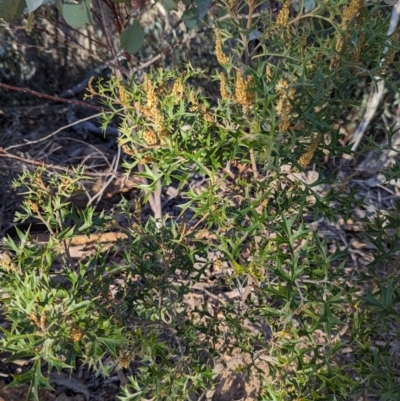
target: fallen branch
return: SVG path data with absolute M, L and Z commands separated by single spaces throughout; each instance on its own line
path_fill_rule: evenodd
M 72 104 L 83 107 L 94 109 L 99 111 L 103 111 L 103 107 L 93 105 L 80 101 L 76 100 L 72 100 L 63 98 L 56 95 L 50 95 L 39 92 L 26 88 L 22 88 L 11 85 L 0 83 L 0 88 L 2 88 L 18 92 L 27 93 L 35 96 L 41 98 L 47 99 L 52 101 L 65 103 Z

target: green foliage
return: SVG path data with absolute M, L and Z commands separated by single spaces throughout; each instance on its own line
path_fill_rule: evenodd
M 98 373 L 107 374 L 116 369 L 126 369 L 134 362 L 138 367 L 121 393 L 120 400 L 184 400 L 196 394 L 203 397 L 216 375 L 211 366 L 224 354 L 248 355 L 248 362 L 237 369 L 259 371 L 257 355 L 267 353 L 269 376 L 261 383 L 260 400 L 342 400 L 372 394 L 382 400 L 399 398 L 394 356 L 390 354 L 391 324 L 398 323 L 399 209 L 376 214 L 374 221 L 364 218 L 365 236 L 377 249 L 375 258 L 364 270 L 348 272 L 348 249 L 335 247 L 310 224 L 319 219 L 327 223 L 360 219 L 354 211 L 364 206 L 364 198 L 324 164 L 324 157 L 336 158 L 351 152 L 350 146 L 343 146 L 338 121 L 360 103 L 359 84 L 374 85 L 379 79 L 391 80 L 392 65 L 386 49 L 397 50 L 394 39 L 386 35 L 389 14 L 377 3 L 353 10 L 356 0 L 345 6 L 344 2 L 299 2 L 294 17 L 287 1 L 277 16 L 270 12 L 257 12 L 254 2 L 217 2 L 221 16 L 216 34 L 216 56 L 222 68 L 211 78 L 220 88 L 220 100 L 209 99 L 192 86 L 197 79 L 210 79 L 190 67 L 151 71 L 141 82 L 115 77 L 89 84 L 88 96 L 99 99 L 108 111 L 103 114 L 104 128 L 115 117 L 119 119 L 119 145 L 125 154 L 124 169 L 140 178 L 143 198 L 138 195 L 134 205 L 124 200 L 113 213 L 105 214 L 88 207 L 83 211 L 71 205 L 71 197 L 79 191 L 84 172 L 76 170 L 70 175 L 48 177 L 43 169 L 21 175 L 14 188 L 22 188 L 25 201 L 17 220 L 38 219 L 49 231 L 49 241 L 41 245 L 20 231 L 18 243 L 10 238 L 4 244 L 14 255 L 2 263 L 1 285 L 2 309 L 9 326 L 3 328 L 2 348 L 16 357 L 36 360 L 29 372 L 15 377 L 15 383 L 29 382 L 37 399 L 37 387 L 48 385 L 47 376 L 38 369 L 43 360 L 50 369 L 74 369 L 78 359 Z M 70 255 L 71 240 L 79 234 L 100 236 L 116 229 L 122 235 L 113 249 L 101 249 L 78 260 Z M 175 218 L 162 214 L 160 188 L 173 183 L 182 196 L 181 215 Z M 202 301 L 194 306 L 189 300 L 199 284 L 214 281 L 212 290 L 239 294 L 229 303 L 208 290 L 203 290 Z M 188 11 L 205 7 L 205 2 L 198 2 L 185 12 L 194 27 L 198 20 Z M 149 203 L 155 216 L 143 221 L 142 205 Z M 258 44 L 249 43 L 250 34 L 262 26 Z M 388 179 L 398 178 L 399 164 L 385 172 Z M 307 180 L 307 169 L 314 163 L 317 175 Z M 137 37 L 139 26 L 134 22 L 129 35 Z M 201 187 L 194 185 L 193 176 L 204 177 Z M 379 148 L 373 141 L 367 146 Z M 382 276 L 382 265 L 388 266 Z

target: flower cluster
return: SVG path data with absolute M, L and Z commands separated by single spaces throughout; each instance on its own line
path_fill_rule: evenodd
M 118 94 L 119 100 L 122 106 L 126 107 L 129 105 L 128 100 L 128 96 L 122 81 L 121 78 L 118 82 Z
M 192 105 L 191 104 L 190 110 L 194 112 L 199 112 L 207 122 L 214 122 L 214 119 L 207 110 L 206 105 L 203 103 L 199 103 L 193 91 L 190 94 L 189 99 Z
M 244 108 L 247 109 L 254 105 L 255 99 L 255 93 L 248 90 L 254 85 L 254 78 L 251 76 L 246 79 L 244 78 L 243 74 L 240 70 L 236 75 L 235 96 L 235 101 L 239 104 Z
M 291 4 L 290 0 L 285 0 L 283 6 L 279 12 L 276 22 L 276 26 L 280 28 L 286 27 L 288 21 L 290 9 L 290 4 Z
M 179 79 L 175 81 L 172 90 L 172 95 L 174 99 L 174 103 L 177 105 L 182 98 L 184 93 L 184 86 L 181 80 Z
M 343 17 L 343 21 L 342 26 L 343 29 L 346 29 L 348 22 L 352 21 L 360 11 L 363 7 L 363 0 L 351 0 L 350 4 L 344 9 L 342 17 Z
M 306 168 L 310 163 L 319 144 L 321 136 L 320 135 L 316 135 L 312 140 L 308 147 L 307 148 L 305 153 L 299 158 L 298 163 L 302 168 Z
M 282 132 L 287 132 L 290 127 L 290 115 L 292 110 L 292 106 L 290 101 L 294 99 L 295 93 L 295 88 L 291 87 L 289 83 L 286 79 L 282 79 L 278 81 L 275 90 L 279 96 L 275 110 L 277 114 L 280 118 L 279 130 Z
M 215 34 L 216 40 L 215 51 L 217 59 L 217 60 L 220 64 L 224 65 L 228 64 L 229 60 L 229 56 L 228 58 L 224 53 L 222 49 L 222 40 L 221 33 L 219 29 L 216 29 Z
M 164 125 L 164 120 L 163 116 L 158 107 L 155 84 L 150 80 L 146 73 L 144 74 L 144 78 L 142 87 L 146 95 L 147 101 L 146 107 L 139 104 L 138 109 L 149 119 L 156 125 L 159 130 L 163 130 L 162 129 Z M 135 106 L 138 104 L 136 102 Z
M 222 99 L 229 100 L 233 100 L 233 98 L 232 96 L 227 89 L 227 82 L 226 77 L 224 73 L 221 73 L 220 76 L 220 92 Z

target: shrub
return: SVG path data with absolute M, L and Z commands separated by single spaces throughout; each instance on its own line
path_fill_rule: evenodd
M 29 382 L 37 399 L 37 388 L 49 385 L 41 363 L 46 362 L 49 369 L 72 369 L 84 362 L 99 375 L 136 366 L 120 396 L 120 400 L 179 400 L 205 396 L 217 373 L 212 364 L 224 355 L 240 355 L 242 363 L 235 369 L 261 374 L 260 398 L 265 400 L 354 399 L 369 393 L 381 399 L 397 399 L 399 395 L 394 359 L 389 350 L 390 341 L 398 338 L 388 327 L 397 324 L 398 286 L 396 268 L 383 269 L 394 256 L 398 265 L 398 209 L 370 217 L 359 216 L 366 200 L 331 163 L 346 154 L 361 158 L 364 150 L 355 155 L 339 130 L 342 118 L 363 101 L 359 89 L 372 86 L 381 80 L 394 85 L 392 56 L 399 46 L 386 33 L 390 15 L 384 6 L 352 0 L 349 4 L 338 1 L 283 3 L 277 13 L 253 2 L 220 2 L 215 31 L 215 53 L 221 68 L 210 78 L 192 69 L 190 63 L 181 69 L 155 70 L 144 75 L 142 82 L 122 79 L 121 75 L 90 83 L 87 95 L 104 104 L 103 127 L 118 117 L 125 171 L 141 179 L 140 192 L 134 204 L 124 200 L 113 214 L 75 207 L 70 201 L 84 175 L 83 170 L 47 179 L 43 169 L 25 173 L 15 184 L 15 188 L 24 188 L 25 204 L 17 218 L 22 221 L 33 216 L 47 226 L 49 241 L 41 245 L 30 239 L 29 233 L 19 232 L 19 244 L 9 238 L 5 246 L 14 253 L 12 258 L 3 257 L 1 283 L 2 307 L 8 326 L 3 329 L 2 349 L 11 352 L 14 358 L 27 357 L 34 361 L 30 371 L 15 377 L 14 384 Z M 352 220 L 361 222 L 366 237 L 378 250 L 373 261 L 358 270 L 348 269 L 349 249 L 334 243 L 321 231 L 322 225 Z M 69 255 L 70 241 L 78 234 L 99 235 L 112 231 L 122 234 L 114 248 L 104 249 L 99 245 L 94 254 L 78 260 Z M 162 205 L 162 188 L 173 184 L 179 192 L 181 213 L 176 216 L 165 215 Z M 192 85 L 198 79 L 210 79 L 220 88 L 219 100 L 207 98 Z M 142 207 L 149 202 L 153 216 L 143 220 Z M 386 172 L 389 180 L 398 177 L 396 165 Z M 248 42 L 253 35 L 258 36 L 256 44 Z M 386 346 L 376 347 L 378 337 Z M 367 146 L 379 148 L 372 139 Z M 386 132 L 389 138 L 396 134 L 394 130 Z M 201 187 L 194 179 L 201 176 Z

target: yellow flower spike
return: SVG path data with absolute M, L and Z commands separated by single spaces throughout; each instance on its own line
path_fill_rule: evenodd
M 228 64 L 229 60 L 229 56 L 228 58 L 224 53 L 222 49 L 222 39 L 220 30 L 217 28 L 215 31 L 215 36 L 216 42 L 215 47 L 215 51 L 217 59 L 217 60 L 220 64 L 224 65 Z
M 223 266 L 223 262 L 219 259 L 218 259 L 214 262 L 214 266 L 216 270 L 221 271 L 224 269 Z
M 395 54 L 395 50 L 394 48 L 390 48 L 386 55 L 385 60 L 384 58 L 384 63 L 385 65 L 389 65 L 393 62 Z
M 280 79 L 275 88 L 276 93 L 280 95 L 279 96 L 275 108 L 276 114 L 280 117 L 279 132 L 287 132 L 290 128 L 290 115 L 292 111 L 292 105 L 290 101 L 294 99 L 295 95 L 295 88 L 289 88 L 289 82 L 285 79 Z
M 220 76 L 220 92 L 222 99 L 228 100 L 232 100 L 232 96 L 231 95 L 227 90 L 227 84 L 226 77 L 224 73 L 221 73 Z
M 349 5 L 344 9 L 343 14 L 343 28 L 347 27 L 348 22 L 349 22 L 355 18 L 358 13 L 362 10 L 364 4 L 363 0 L 351 0 Z
M 157 107 L 153 107 L 152 112 L 153 120 L 156 125 L 157 125 L 157 129 L 161 131 L 163 130 L 164 122 L 164 118 L 162 114 L 158 109 Z
M 275 88 L 276 93 L 280 94 L 281 93 L 287 89 L 289 88 L 289 82 L 285 79 L 280 79 L 277 84 Z
M 45 190 L 47 189 L 45 184 L 42 178 L 43 177 L 38 176 L 34 179 L 34 183 L 35 183 L 41 188 Z
M 284 93 L 279 96 L 277 104 L 275 108 L 277 116 L 286 116 L 290 113 L 291 109 L 291 105 L 286 94 L 285 95 Z
M 278 127 L 279 131 L 282 133 L 288 132 L 290 128 L 290 120 L 286 118 L 283 118 Z
M 240 70 L 237 74 L 236 78 L 235 91 L 235 98 L 237 103 L 241 104 L 245 102 L 246 95 L 245 90 L 245 82 L 243 76 L 243 74 Z
M 172 90 L 172 95 L 174 99 L 174 103 L 177 104 L 181 99 L 184 93 L 184 86 L 181 80 L 176 80 L 174 83 Z
M 235 99 L 238 104 L 247 109 L 254 105 L 255 98 L 255 94 L 249 91 L 249 88 L 254 85 L 254 78 L 250 77 L 245 80 L 242 72 L 240 70 L 237 74 L 235 88 Z
M 141 164 L 139 165 L 144 165 L 152 163 L 153 159 L 150 155 L 146 155 L 144 156 L 143 156 L 139 163 Z
M 119 101 L 122 106 L 127 106 L 128 104 L 128 96 L 122 81 L 120 80 L 119 79 L 118 86 L 118 93 Z
M 37 213 L 39 210 L 39 208 L 37 204 L 32 201 L 33 200 L 28 199 L 27 202 L 27 203 L 29 207 L 33 213 Z
M 247 107 L 253 106 L 255 101 L 255 93 L 251 91 L 250 92 L 250 88 L 254 87 L 255 84 L 253 76 L 249 76 L 246 81 L 245 83 L 246 87 L 246 97 Z
M 130 156 L 134 155 L 136 153 L 126 145 L 122 145 L 122 147 L 121 148 L 124 153 Z
M 321 136 L 319 135 L 318 135 L 313 138 L 311 142 L 307 148 L 305 153 L 299 158 L 298 163 L 302 168 L 306 168 L 309 164 L 310 163 L 319 144 Z
M 31 322 L 37 326 L 39 326 L 40 323 L 38 318 L 35 312 L 32 312 L 28 314 L 28 318 Z
M 144 92 L 145 90 L 146 94 L 149 88 L 150 85 L 151 87 L 151 82 L 147 74 L 148 73 L 144 73 L 143 77 L 143 81 L 142 85 Z
M 71 339 L 74 343 L 78 342 L 83 338 L 83 334 L 81 330 L 77 324 L 75 323 L 74 322 L 71 326 L 70 332 L 69 334 Z
M 132 360 L 134 355 L 132 351 L 126 350 L 121 350 L 119 353 L 118 367 L 121 369 L 127 369 L 129 366 Z
M 157 102 L 157 99 L 155 91 L 155 86 L 151 80 L 149 78 L 147 74 L 144 74 L 142 86 L 147 98 L 147 107 L 150 109 L 156 106 Z
M 84 97 L 84 99 L 90 98 L 94 98 L 92 97 L 98 94 L 97 93 L 93 87 L 93 83 L 94 77 L 93 75 L 89 80 L 88 83 L 87 89 L 86 89 L 89 94 L 85 94 Z
M 137 111 L 142 114 L 143 114 L 143 116 L 151 120 L 152 120 L 152 114 L 151 109 L 150 109 L 147 107 L 142 105 L 138 102 L 135 102 L 134 106 Z
M 216 122 L 215 121 L 214 117 L 213 116 L 206 112 L 203 116 L 204 116 L 205 121 L 212 123 Z
M 289 20 L 290 4 L 290 0 L 284 0 L 283 6 L 279 12 L 276 22 L 277 27 L 282 28 L 287 26 L 288 18 Z
M 13 272 L 17 271 L 17 267 L 16 266 L 8 254 L 9 253 L 4 252 L 2 253 L 0 253 L 0 267 L 9 272 Z
M 147 145 L 152 146 L 156 144 L 157 144 L 158 141 L 156 133 L 151 129 L 149 129 L 145 131 L 142 136 Z
M 267 80 L 268 81 L 272 81 L 273 75 L 272 69 L 271 69 L 270 65 L 267 64 L 266 67 L 265 72 L 265 76 Z

